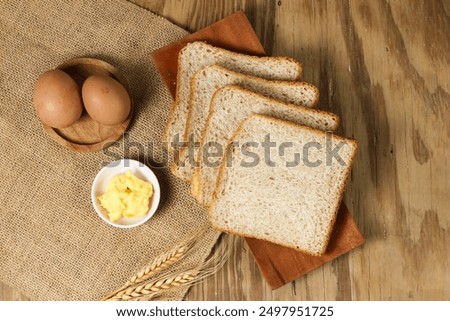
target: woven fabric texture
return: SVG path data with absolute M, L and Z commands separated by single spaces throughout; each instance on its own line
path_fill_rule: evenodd
M 22 291 L 31 298 L 37 300 L 97 300 L 110 291 L 120 286 L 131 276 L 158 255 L 207 224 L 206 210 L 199 206 L 190 195 L 189 186 L 177 179 L 165 168 L 154 169 L 162 189 L 162 198 L 159 210 L 151 220 L 139 228 L 121 229 L 107 225 L 99 218 L 91 205 L 90 190 L 94 177 L 103 165 L 118 158 L 129 157 L 151 164 L 162 159 L 163 147 L 160 141 L 172 100 L 149 57 L 150 52 L 185 36 L 187 32 L 159 16 L 126 1 L 50 1 L 0 1 L 0 169 L 1 173 L 0 194 L 1 205 L 0 234 L 0 280 Z M 102 59 L 116 66 L 128 81 L 135 108 L 135 116 L 127 135 L 106 151 L 83 153 L 67 150 L 48 138 L 36 116 L 32 104 L 32 92 L 35 81 L 41 73 L 75 57 L 89 57 Z M 199 247 L 173 269 L 183 269 L 200 265 L 212 248 L 219 234 L 210 229 Z M 170 299 L 181 300 L 186 293 L 185 289 L 170 294 Z

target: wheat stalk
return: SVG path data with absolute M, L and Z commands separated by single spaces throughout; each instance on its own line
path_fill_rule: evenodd
M 142 285 L 133 286 L 119 292 L 109 300 L 113 301 L 134 300 L 144 296 L 149 296 L 152 298 L 164 291 L 172 289 L 175 287 L 177 287 L 188 284 L 194 280 L 201 272 L 197 270 L 191 270 L 168 278 L 164 278 L 160 280 L 148 282 Z
M 121 287 L 113 291 L 102 298 L 102 300 L 107 300 L 113 297 L 120 292 L 134 285 L 138 284 L 147 280 L 173 265 L 180 260 L 193 248 L 194 248 L 200 237 L 205 232 L 207 228 L 205 227 L 198 232 L 189 237 L 182 242 L 178 244 L 170 250 L 162 254 L 157 257 L 148 265 L 142 269 L 134 275 Z
M 198 267 L 181 273 L 175 273 L 171 275 L 162 277 L 156 280 L 148 281 L 138 285 L 130 286 L 117 292 L 112 296 L 110 296 L 107 300 L 113 301 L 142 300 L 150 300 L 161 295 L 165 292 L 178 288 L 200 282 L 221 268 L 228 258 L 231 251 L 229 246 L 229 242 L 222 240 L 218 249 L 202 264 Z

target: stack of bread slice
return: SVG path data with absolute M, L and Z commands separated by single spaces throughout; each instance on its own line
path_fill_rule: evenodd
M 172 172 L 179 177 L 190 182 L 193 196 L 203 205 L 209 207 L 209 217 L 211 224 L 219 230 L 265 240 L 297 249 L 312 255 L 321 255 L 325 252 L 357 148 L 356 140 L 337 136 L 331 133 L 339 126 L 339 117 L 332 113 L 315 109 L 319 96 L 319 91 L 314 85 L 300 81 L 302 67 L 300 63 L 288 57 L 259 57 L 246 55 L 211 46 L 203 42 L 196 42 L 186 45 L 180 52 L 178 69 L 176 98 L 164 133 L 164 141 L 172 143 L 178 139 L 185 144 L 175 151 L 175 159 L 171 166 Z

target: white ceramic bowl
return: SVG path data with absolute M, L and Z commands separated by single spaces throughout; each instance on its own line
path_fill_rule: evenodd
M 110 163 L 100 170 L 94 179 L 91 191 L 91 197 L 94 208 L 101 219 L 113 226 L 121 228 L 131 228 L 141 225 L 150 219 L 156 211 L 158 207 L 160 199 L 160 187 L 157 178 L 151 169 L 138 161 L 131 159 L 122 159 Z M 133 218 L 129 218 L 123 217 L 114 222 L 110 221 L 107 212 L 100 204 L 98 200 L 98 197 L 105 193 L 107 185 L 112 178 L 117 175 L 126 173 L 129 170 L 137 177 L 152 184 L 154 192 L 149 205 L 149 209 L 146 215 Z

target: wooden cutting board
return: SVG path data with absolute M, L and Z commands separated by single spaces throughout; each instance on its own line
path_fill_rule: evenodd
M 263 275 L 273 290 L 298 278 L 308 272 L 363 244 L 364 239 L 346 206 L 342 202 L 327 250 L 323 256 L 316 257 L 265 241 L 249 238 L 245 239 Z M 223 19 L 203 29 L 152 53 L 151 56 L 165 83 L 172 96 L 175 98 L 176 88 L 177 66 L 178 53 L 187 43 L 195 41 L 205 41 L 213 45 L 239 52 L 257 55 L 264 55 L 264 49 L 243 11 L 239 11 L 234 14 Z

